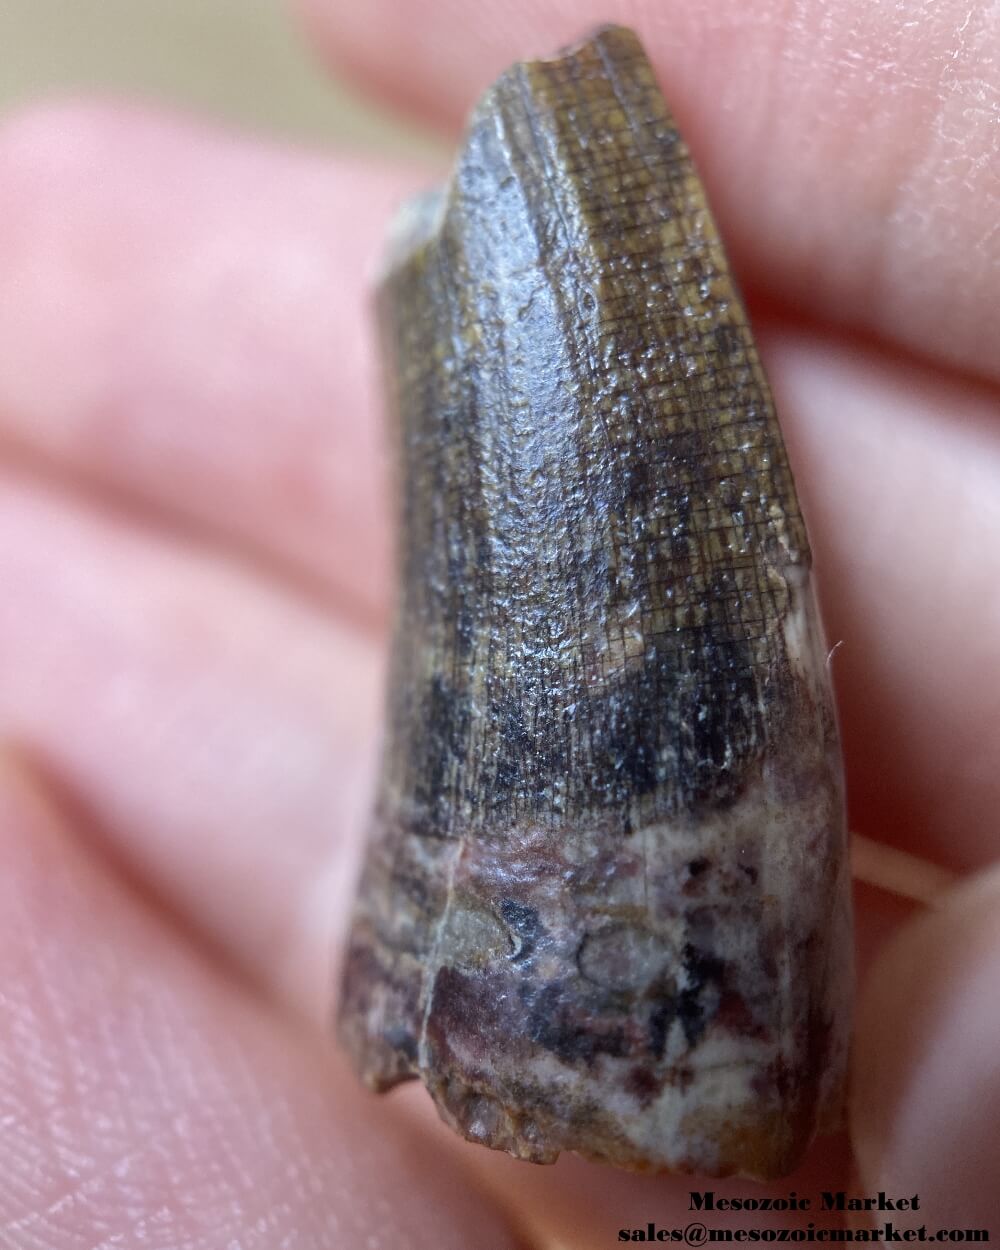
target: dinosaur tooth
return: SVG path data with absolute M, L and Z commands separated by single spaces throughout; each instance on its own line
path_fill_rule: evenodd
M 699 179 L 635 34 L 607 27 L 555 58 L 514 65 L 475 108 L 448 186 L 406 207 L 394 230 L 377 299 L 396 457 L 399 582 L 382 765 L 364 869 L 344 959 L 337 1031 L 364 1081 L 379 1090 L 419 1077 L 448 1123 L 471 1140 L 541 1163 L 567 1151 L 628 1168 L 772 1178 L 792 1170 L 815 1134 L 839 1123 L 852 996 L 851 915 L 839 745 L 802 517 L 768 384 Z

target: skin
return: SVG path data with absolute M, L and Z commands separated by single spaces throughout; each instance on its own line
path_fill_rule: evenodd
M 380 1102 L 363 1095 L 322 1033 L 329 1006 L 329 957 L 350 895 L 374 761 L 389 565 L 367 285 L 389 209 L 428 172 L 284 149 L 120 105 L 39 106 L 0 128 L 0 735 L 0 1244 L 50 1250 L 138 1243 L 159 1247 L 486 1246 L 608 1246 L 622 1225 L 685 1224 L 688 1181 L 620 1174 L 571 1160 L 536 1170 L 453 1140 L 414 1089 Z M 939 0 L 742 0 L 468 5 L 462 0 L 377 0 L 361 6 L 309 0 L 301 8 L 319 48 L 371 90 L 453 135 L 472 97 L 512 58 L 557 47 L 599 20 L 621 20 L 639 29 L 699 164 L 757 323 L 810 528 L 842 720 L 853 828 L 966 877 L 934 910 L 921 912 L 869 887 L 857 891 L 862 980 L 849 1135 L 820 1142 L 799 1174 L 770 1191 L 921 1194 L 921 1211 L 894 1215 L 896 1225 L 989 1227 L 998 1211 L 1000 899 L 1000 687 L 1000 297 L 999 67 L 990 6 Z M 758 1187 L 728 1181 L 715 1192 L 748 1195 Z M 754 1219 L 720 1214 L 712 1223 L 750 1227 Z

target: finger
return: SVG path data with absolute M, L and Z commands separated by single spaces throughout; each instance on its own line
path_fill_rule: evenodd
M 434 1160 L 389 1105 L 366 1098 L 325 1050 L 295 1033 L 194 956 L 160 919 L 82 853 L 73 833 L 8 765 L 0 775 L 0 979 L 0 1037 L 0 1239 L 5 1245 L 66 1250 L 84 1245 L 322 1247 L 356 1245 L 513 1249 L 522 1243 L 491 1205 L 448 1161 Z
M 0 650 L 6 658 L 0 680 L 0 735 L 18 741 L 91 817 L 93 835 L 219 947 L 300 1006 L 320 1015 L 327 1005 L 330 937 L 344 911 L 368 792 L 378 707 L 379 654 L 351 632 L 227 566 L 219 557 L 135 531 L 9 475 L 0 477 Z
M 470 6 L 462 0 L 383 0 L 350 6 L 330 0 L 297 0 L 333 63 L 404 107 L 454 126 L 496 74 L 518 57 L 550 53 L 603 21 L 623 21 L 640 32 L 698 163 L 743 280 L 823 316 L 865 327 L 926 354 L 996 377 L 1000 306 L 996 298 L 1000 251 L 996 209 L 1000 188 L 996 117 L 1000 99 L 1000 66 L 994 54 L 996 33 L 990 7 L 959 0 L 926 0 L 901 6 L 884 0 L 812 0 L 790 5 L 767 0 L 727 0 L 707 5 L 696 0 L 585 0 L 572 6 L 553 0 Z
M 996 1127 L 1000 1113 L 1000 1074 L 996 1062 L 996 1040 L 1000 1026 L 1000 1006 L 995 989 L 1000 975 L 1000 873 L 996 868 L 954 892 L 946 904 L 901 932 L 877 964 L 861 1005 L 852 1114 L 864 1194 L 919 1195 L 919 1208 L 893 1212 L 890 1218 L 897 1228 L 978 1228 L 995 1229 L 1000 1213 L 1000 1168 L 996 1148 Z
M 781 330 L 764 341 L 813 543 L 822 611 L 830 645 L 839 644 L 830 659 L 841 714 L 852 827 L 953 868 L 979 866 L 1000 855 L 1000 828 L 993 817 L 1000 802 L 1000 733 L 997 729 L 998 691 L 994 676 L 1000 669 L 1000 427 L 996 395 L 970 391 L 916 368 L 889 362 L 844 342 L 828 346 Z
M 0 282 L 7 294 L 0 304 L 0 434 L 156 510 L 263 554 L 314 580 L 368 617 L 381 612 L 385 589 L 386 541 L 378 404 L 369 329 L 368 282 L 388 212 L 422 174 L 278 149 L 125 110 L 63 107 L 43 109 L 6 123 L 0 132 Z
M 932 907 L 938 905 L 940 898 L 949 891 L 960 877 L 956 872 L 901 848 L 853 831 L 850 836 L 851 871 L 855 881 L 862 881 L 899 898 Z

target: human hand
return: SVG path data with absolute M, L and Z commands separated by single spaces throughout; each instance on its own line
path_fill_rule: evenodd
M 382 1101 L 363 1094 L 320 1029 L 330 1003 L 329 945 L 349 903 L 373 764 L 389 561 L 366 285 L 390 209 L 427 173 L 280 149 L 127 108 L 46 108 L 6 122 L 0 135 L 0 652 L 0 732 L 11 747 L 0 775 L 0 1246 L 275 1246 L 608 1247 L 622 1226 L 684 1226 L 690 1180 L 632 1177 L 570 1159 L 535 1170 L 452 1139 L 416 1089 Z M 950 869 L 970 873 L 998 858 L 1000 610 L 1000 362 L 996 22 L 985 5 L 747 0 L 568 6 L 537 0 L 511 14 L 454 0 L 377 0 L 351 7 L 312 0 L 306 12 L 320 47 L 375 90 L 453 130 L 476 93 L 516 56 L 556 48 L 604 19 L 637 27 L 702 172 L 759 331 L 812 534 L 842 717 L 854 829 Z M 863 961 L 900 929 L 867 976 L 855 1056 L 854 1183 L 845 1140 L 820 1142 L 798 1175 L 773 1187 L 718 1182 L 720 1193 L 920 1192 L 919 1224 L 987 1227 L 997 1214 L 1000 877 L 985 872 L 911 926 L 906 905 L 868 887 L 858 890 Z

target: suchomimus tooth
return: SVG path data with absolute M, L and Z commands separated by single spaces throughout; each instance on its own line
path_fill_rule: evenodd
M 380 1090 L 419 1076 L 447 1122 L 468 1138 L 537 1162 L 567 1150 L 625 1167 L 773 1177 L 793 1169 L 816 1130 L 835 1125 L 840 1114 L 851 992 L 850 902 L 837 737 L 802 520 L 768 386 L 698 178 L 635 35 L 612 27 L 551 59 L 514 66 L 475 109 L 449 185 L 406 211 L 393 238 L 378 303 L 395 422 L 400 576 L 384 755 L 367 859 L 345 958 L 338 1031 L 366 1083 Z

